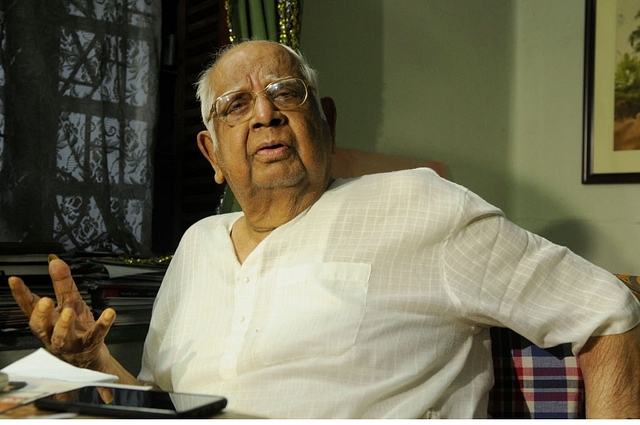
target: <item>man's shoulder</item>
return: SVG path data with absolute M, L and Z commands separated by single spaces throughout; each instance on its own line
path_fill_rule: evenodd
M 407 214 L 411 214 L 421 211 L 438 211 L 444 214 L 454 216 L 464 203 L 467 189 L 440 177 L 437 173 L 427 167 L 366 175 L 361 177 L 336 181 L 322 199 L 322 205 L 332 208 L 347 208 L 353 212 L 357 207 L 369 211 L 373 209 L 395 211 L 403 210 Z
M 380 173 L 366 175 L 350 179 L 339 179 L 334 183 L 333 188 L 342 187 L 344 189 L 362 193 L 373 192 L 381 193 L 389 191 L 397 195 L 402 196 L 412 192 L 426 192 L 432 190 L 437 190 L 450 195 L 460 194 L 464 193 L 466 189 L 439 176 L 433 169 L 426 167 Z

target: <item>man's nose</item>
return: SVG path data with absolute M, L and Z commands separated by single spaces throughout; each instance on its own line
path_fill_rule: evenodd
M 280 125 L 284 120 L 283 115 L 279 109 L 274 104 L 265 94 L 259 94 L 255 99 L 253 119 L 253 127 L 268 126 Z

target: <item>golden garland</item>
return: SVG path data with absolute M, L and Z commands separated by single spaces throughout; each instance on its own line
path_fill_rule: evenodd
M 230 43 L 235 43 L 236 41 L 236 36 L 233 30 L 232 18 L 233 12 L 233 3 L 232 5 L 233 0 L 225 0 L 224 9 L 225 7 L 226 15 L 226 21 L 228 30 L 228 34 Z
M 296 50 L 299 50 L 299 34 L 300 30 L 299 9 L 299 5 L 298 0 L 277 0 L 278 22 L 278 42 L 289 46 Z M 234 0 L 225 0 L 224 6 L 226 13 L 226 21 L 228 30 L 229 40 L 232 44 L 238 40 L 233 29 L 233 19 L 234 9 L 233 4 Z
M 287 45 L 295 50 L 299 50 L 299 36 L 300 28 L 298 0 L 278 0 L 277 9 L 278 9 L 279 29 L 279 42 L 283 44 Z

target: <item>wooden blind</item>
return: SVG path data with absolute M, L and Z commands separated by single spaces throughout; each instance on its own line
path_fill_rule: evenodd
M 199 103 L 196 101 L 194 85 L 199 75 L 210 62 L 214 51 L 228 43 L 228 34 L 223 0 L 183 0 L 178 3 L 178 31 L 177 56 L 178 62 L 176 91 L 177 149 L 176 186 L 175 191 L 177 198 L 173 233 L 176 243 L 188 227 L 200 219 L 218 212 L 224 187 L 215 183 L 213 170 L 208 162 L 202 155 L 197 147 L 196 138 L 198 132 L 205 129 L 201 119 Z

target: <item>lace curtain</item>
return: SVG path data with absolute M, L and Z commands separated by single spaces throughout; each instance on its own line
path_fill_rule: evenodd
M 152 158 L 157 117 L 157 91 L 160 63 L 161 0 L 0 0 L 0 242 L 17 242 L 32 244 L 59 242 L 66 251 L 104 252 L 146 256 L 151 254 Z

